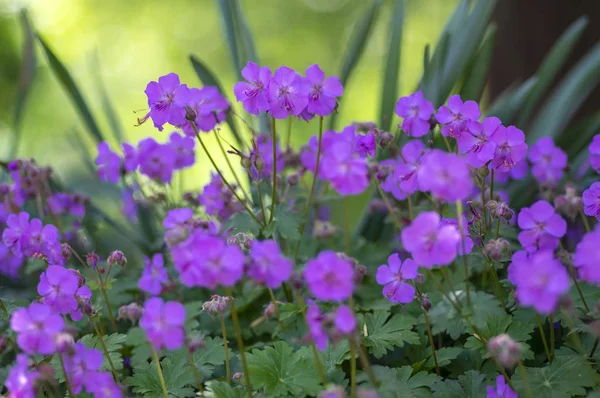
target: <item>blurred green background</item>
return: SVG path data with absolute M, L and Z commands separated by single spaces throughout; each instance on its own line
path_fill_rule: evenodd
M 135 128 L 136 118 L 145 114 L 133 112 L 146 107 L 144 88 L 148 82 L 173 70 L 189 85 L 201 86 L 188 58 L 193 53 L 210 67 L 220 80 L 227 96 L 237 110 L 241 110 L 231 92 L 236 79 L 223 31 L 217 2 L 212 0 L 156 1 L 130 0 L 0 0 L 0 93 L 0 157 L 4 160 L 16 157 L 10 150 L 14 127 L 14 111 L 22 56 L 23 36 L 18 13 L 27 8 L 33 28 L 41 34 L 71 73 L 82 91 L 105 136 L 112 138 L 109 124 L 103 114 L 99 80 L 103 83 L 123 127 L 127 140 L 135 142 L 151 134 L 159 141 L 166 140 L 169 131 L 157 132 L 150 122 Z M 243 0 L 242 6 L 254 38 L 261 64 L 274 68 L 285 64 L 300 71 L 317 62 L 327 74 L 339 74 L 342 56 L 353 26 L 370 5 L 368 1 L 358 0 Z M 22 136 L 17 155 L 21 157 L 34 157 L 42 164 L 51 164 L 68 184 L 93 192 L 93 184 L 71 139 L 76 131 L 84 138 L 95 157 L 95 149 L 68 97 L 49 68 L 45 57 L 36 41 L 37 68 L 35 80 L 23 115 Z M 338 127 L 356 120 L 377 120 L 392 3 L 385 1 L 359 64 L 347 84 L 337 123 Z M 423 49 L 427 43 L 435 43 L 445 23 L 457 4 L 457 0 L 406 0 L 398 94 L 405 95 L 415 90 L 422 73 Z M 197 168 L 186 171 L 184 176 L 186 188 L 198 187 L 207 181 L 210 167 L 207 162 L 199 161 Z M 296 147 L 304 143 L 309 136 L 317 132 L 318 124 L 294 121 L 293 142 Z

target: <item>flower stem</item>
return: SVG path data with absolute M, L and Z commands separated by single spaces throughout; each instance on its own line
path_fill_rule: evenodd
M 590 359 L 591 358 L 593 357 L 600 342 L 600 338 L 596 338 L 596 339 L 589 355 Z
M 424 318 L 426 324 L 428 337 L 432 350 L 432 356 L 434 361 L 436 372 L 439 377 L 440 371 L 437 358 L 436 350 L 433 337 L 429 320 L 426 309 L 421 305 L 421 308 L 423 312 Z M 420 291 L 417 285 L 413 281 L 413 285 L 417 292 L 417 294 L 421 295 Z
M 275 314 L 279 322 L 280 328 L 283 332 L 285 330 L 283 323 L 280 318 L 280 315 L 278 305 L 273 290 L 270 288 L 268 288 L 268 289 L 272 303 L 273 303 Z
M 356 347 L 354 342 L 351 338 L 350 341 L 350 350 L 351 358 L 350 356 L 351 378 L 351 398 L 355 398 L 356 396 Z
M 294 261 L 296 260 L 303 237 L 306 224 L 306 219 L 308 215 L 312 201 L 316 184 L 318 174 L 319 170 L 321 150 L 322 146 L 323 121 L 323 117 L 321 115 L 319 125 L 319 130 L 317 151 L 317 155 L 315 167 L 315 171 L 313 175 L 313 179 L 304 213 L 305 220 L 300 226 L 299 232 L 301 236 L 296 245 L 294 252 Z
M 589 233 L 591 230 L 589 222 L 587 218 L 587 217 L 583 211 L 583 209 L 580 209 L 580 215 L 581 215 L 585 230 Z
M 236 330 L 236 336 L 244 373 L 244 375 L 248 397 L 251 398 L 252 396 L 252 390 L 250 377 L 246 358 L 245 349 L 238 317 L 233 297 L 229 302 L 231 315 L 235 330 Z M 231 288 L 226 288 L 226 296 L 234 297 L 232 293 Z
M 513 385 L 511 380 L 507 374 L 506 371 L 502 365 L 501 365 L 496 357 L 493 357 L 494 363 L 495 361 L 496 366 L 501 373 L 504 377 L 507 383 L 511 388 L 511 389 L 515 390 L 514 385 Z
M 413 208 L 412 203 L 412 195 L 408 194 L 410 195 L 407 195 L 407 200 L 409 216 L 410 220 L 413 220 L 414 218 Z
M 227 383 L 231 385 L 231 377 L 230 368 L 229 353 L 227 335 L 224 319 L 223 315 L 220 315 L 220 318 L 222 334 L 223 338 L 225 355 L 225 367 Z
M 345 242 L 345 253 L 350 256 L 351 241 L 350 220 L 350 216 L 349 201 L 346 195 L 343 200 L 344 212 L 344 226 L 345 234 L 344 232 Z
M 90 316 L 89 318 L 92 325 L 95 331 L 101 346 L 103 350 L 108 362 L 111 369 L 111 371 L 115 380 L 119 380 L 115 369 L 111 359 L 107 348 L 101 333 L 100 332 L 95 321 L 94 321 L 93 317 Z
M 288 126 L 286 144 L 286 148 L 289 148 L 291 144 L 291 139 L 292 125 L 293 119 L 291 116 L 288 120 Z
M 533 398 L 533 394 L 530 387 L 529 382 L 527 371 L 522 362 L 523 361 L 519 361 L 519 365 L 518 363 L 519 368 L 525 387 L 527 394 L 528 398 Z
M 323 386 L 327 384 L 325 375 L 319 356 L 314 340 L 310 337 L 310 342 L 314 360 L 319 377 Z M 306 305 L 304 301 L 300 291 L 297 291 L 297 297 L 298 305 L 300 306 L 305 323 L 308 327 L 308 323 L 306 315 Z
M 456 200 L 457 218 L 462 248 L 462 255 L 464 267 L 464 278 L 466 291 L 467 305 L 469 308 L 471 305 L 470 297 L 469 276 L 469 269 L 465 246 L 464 228 L 464 224 L 462 203 L 460 200 Z
M 499 238 L 499 233 L 500 231 L 501 221 L 499 217 L 497 221 L 496 230 L 495 239 L 498 240 Z
M 381 187 L 380 183 L 377 178 L 374 178 L 374 181 L 377 188 L 382 199 L 394 221 L 398 228 L 398 229 L 402 229 L 403 224 L 399 218 L 398 217 L 385 193 Z
M 446 136 L 442 135 L 445 145 L 449 153 L 453 152 L 451 148 L 450 144 Z
M 64 376 L 66 386 L 70 397 L 75 397 L 75 395 L 72 390 L 71 384 L 66 369 L 64 359 L 62 354 L 59 354 L 58 356 Z
M 272 189 L 272 195 L 271 212 L 269 220 L 269 223 L 271 223 L 273 219 L 274 215 L 274 210 L 276 201 L 277 192 L 276 188 L 277 184 L 277 143 L 276 124 L 276 120 L 273 116 L 272 121 L 272 148 L 273 154 Z
M 260 179 L 259 177 L 256 181 L 255 179 L 257 189 L 257 193 L 259 200 L 259 201 L 261 208 L 262 216 L 264 224 L 265 225 L 267 225 L 266 213 L 262 196 Z
M 568 270 L 580 297 L 585 308 L 587 313 L 589 313 L 590 309 L 586 301 L 575 274 L 574 271 L 570 265 L 567 265 Z
M 251 202 L 248 195 L 244 189 L 238 175 L 233 167 L 229 158 L 224 148 L 219 135 L 214 129 L 213 132 L 215 136 L 221 151 L 228 165 L 228 166 L 232 173 L 247 202 Z
M 554 358 L 555 354 L 555 337 L 554 324 L 552 315 L 551 314 L 548 318 L 550 329 L 550 350 L 551 358 L 550 362 L 552 362 Z
M 193 371 L 196 384 L 201 396 L 205 397 L 204 393 L 204 389 L 202 383 L 202 379 L 200 374 L 195 364 L 194 358 L 192 353 L 190 350 L 186 350 L 188 351 L 188 361 L 192 370 Z
M 549 362 L 550 363 L 552 362 L 550 350 L 548 346 L 543 324 L 542 323 L 540 316 L 539 316 L 536 311 L 536 321 L 538 326 L 546 355 Z
M 495 173 L 495 169 L 492 168 L 491 173 L 490 191 L 490 195 L 488 199 L 493 200 L 494 191 Z
M 150 344 L 151 349 L 153 357 L 155 362 L 158 375 L 161 386 L 163 392 L 164 398 L 169 398 L 167 388 L 165 382 L 164 377 L 157 352 L 156 351 L 152 344 Z
M 378 382 L 372 370 L 368 356 L 362 344 L 358 344 L 358 350 L 359 356 L 363 370 L 365 370 L 369 379 L 369 380 L 374 387 L 378 387 Z
M 575 330 L 575 328 L 571 315 L 568 310 L 562 309 L 562 311 L 564 315 L 564 319 L 571 330 L 570 336 L 571 334 L 571 336 L 577 351 L 582 355 L 585 356 L 585 351 L 579 336 Z
M 236 198 L 242 205 L 251 217 L 260 225 L 264 226 L 248 206 L 246 202 L 241 199 L 237 193 L 230 184 L 229 184 L 220 170 L 217 166 L 213 158 L 203 142 L 194 122 L 190 122 L 193 128 L 198 140 L 202 147 L 209 160 L 221 178 L 223 182 L 228 188 Z
M 100 286 L 106 305 L 109 317 L 113 330 L 114 333 L 118 332 L 117 331 L 116 323 L 113 315 L 110 302 L 103 283 L 101 283 Z

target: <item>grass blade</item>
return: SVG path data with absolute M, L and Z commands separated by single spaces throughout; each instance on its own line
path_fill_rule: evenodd
M 469 100 L 473 100 L 479 102 L 484 91 L 492 58 L 497 28 L 495 24 L 489 26 L 485 39 L 471 63 L 470 67 L 465 74 L 465 80 L 460 92 L 461 97 L 464 101 Z
M 547 136 L 554 138 L 556 140 L 570 121 L 572 117 L 579 107 L 600 81 L 600 43 L 597 43 L 577 64 L 565 77 L 546 102 L 534 121 L 527 136 L 528 142 L 533 143 L 542 137 Z
M 222 20 L 227 43 L 229 48 L 230 55 L 237 75 L 241 78 L 241 70 L 242 68 L 240 58 L 240 51 L 238 47 L 238 43 L 236 31 L 236 21 L 235 23 L 232 7 L 232 2 L 229 0 L 217 0 Z
M 340 73 L 339 77 L 342 84 L 345 87 L 350 76 L 362 54 L 374 25 L 382 0 L 374 0 L 367 11 L 355 25 L 347 45 L 342 61 Z M 337 115 L 334 112 L 329 119 L 329 129 L 333 129 Z
M 14 116 L 14 129 L 15 133 L 11 145 L 9 156 L 16 157 L 21 137 L 21 124 L 23 113 L 29 93 L 35 77 L 36 69 L 36 59 L 34 45 L 34 33 L 26 11 L 24 9 L 21 13 L 21 23 L 24 37 L 23 56 L 17 91 L 17 97 Z
M 193 67 L 195 71 L 199 78 L 205 86 L 215 86 L 224 96 L 225 94 L 221 85 L 218 81 L 214 75 L 202 61 L 193 55 L 190 55 L 189 57 Z M 240 148 L 244 148 L 242 139 L 235 125 L 231 112 L 227 112 L 226 122 L 229 126 L 236 141 Z
M 94 78 L 104 113 L 109 124 L 111 130 L 117 142 L 121 142 L 125 141 L 123 129 L 116 112 L 112 104 L 101 75 L 101 71 L 100 62 L 96 52 L 92 58 L 92 69 L 96 72 Z
M 508 125 L 512 124 L 518 111 L 533 88 L 537 78 L 533 76 L 521 84 L 518 88 L 514 87 L 510 87 L 498 96 L 496 100 L 489 108 L 486 113 L 486 116 L 495 116 L 502 120 L 503 124 Z
M 74 80 L 71 75 L 63 64 L 50 48 L 38 32 L 37 37 L 47 57 L 50 67 L 70 98 L 76 108 L 86 127 L 88 132 L 92 137 L 96 143 L 98 143 L 105 140 L 90 110 Z
M 96 167 L 93 161 L 92 162 L 93 158 L 88 149 L 88 147 L 81 136 L 78 130 L 74 130 L 67 134 L 68 140 L 73 147 L 79 154 L 83 163 L 92 176 L 96 177 Z
M 569 129 L 569 133 L 560 135 L 556 143 L 559 146 L 566 151 L 569 159 L 575 158 L 579 153 L 583 152 L 587 153 L 588 152 L 587 148 L 591 141 L 592 137 L 600 131 L 600 111 L 596 111 L 595 113 L 587 117 L 572 128 Z
M 530 95 L 524 105 L 518 119 L 518 125 L 523 126 L 529 119 L 534 109 L 538 102 L 546 92 L 553 81 L 555 76 L 564 64 L 576 44 L 581 36 L 588 23 L 587 17 L 582 16 L 569 26 L 569 28 L 563 33 L 543 60 L 541 65 L 536 73 L 537 78 L 537 82 Z
M 393 117 L 395 104 L 398 98 L 398 84 L 400 68 L 401 45 L 404 15 L 404 0 L 395 0 L 389 27 L 389 43 L 385 68 L 385 72 L 383 78 L 379 128 L 389 132 Z

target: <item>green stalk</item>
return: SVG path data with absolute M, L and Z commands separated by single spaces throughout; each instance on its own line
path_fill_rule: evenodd
M 409 216 L 410 220 L 413 220 L 414 218 L 412 202 L 412 195 L 407 195 L 407 200 Z
M 286 149 L 290 147 L 291 145 L 291 139 L 292 125 L 293 119 L 291 116 L 288 120 L 288 126 L 286 144 Z
M 351 398 L 355 398 L 356 396 L 356 347 L 353 339 L 350 339 L 350 350 L 351 356 L 350 360 L 351 374 Z
M 426 324 L 428 337 L 432 350 L 432 354 L 434 361 L 436 372 L 439 377 L 440 371 L 437 358 L 436 350 L 429 320 L 426 309 L 421 305 L 422 313 L 423 311 L 424 319 Z M 421 293 L 416 283 L 415 284 L 413 280 L 413 285 L 420 297 Z
M 463 260 L 464 268 L 464 278 L 466 290 L 467 306 L 470 307 L 471 305 L 470 297 L 469 278 L 469 269 L 465 246 L 464 225 L 462 203 L 460 200 L 456 200 L 457 218 L 460 236 L 463 254 L 462 256 Z
M 66 369 L 63 356 L 64 355 L 60 354 L 58 356 L 64 376 L 67 389 L 68 392 L 71 397 L 75 397 L 75 395 L 73 392 L 69 378 Z
M 273 221 L 275 204 L 277 200 L 276 201 L 277 190 L 276 192 L 277 180 L 277 149 L 276 120 L 273 116 L 272 121 L 272 139 L 273 161 L 273 168 L 272 175 L 273 173 L 272 184 L 272 197 L 271 212 L 269 220 L 269 225 Z
M 221 151 L 228 165 L 228 166 L 234 177 L 247 202 L 251 202 L 249 197 L 245 190 L 244 189 L 240 179 L 237 174 L 224 148 L 219 135 L 214 129 L 213 133 L 215 136 Z
M 529 381 L 526 369 L 523 364 L 522 361 L 519 361 L 519 369 L 521 373 L 527 394 L 528 398 L 532 398 L 534 397 L 531 389 L 529 383 Z
M 350 232 L 350 219 L 348 198 L 346 195 L 343 200 L 344 212 L 344 226 L 345 234 L 344 232 L 345 242 L 345 253 L 350 256 L 350 249 L 351 245 L 350 238 L 351 233 Z
M 275 314 L 279 322 L 280 327 L 283 332 L 285 328 L 280 318 L 280 314 L 277 302 L 273 290 L 270 288 L 268 288 L 268 289 L 272 303 L 273 303 Z
M 90 316 L 89 318 L 96 333 L 99 341 L 106 357 L 108 362 L 111 369 L 111 371 L 115 380 L 119 380 L 114 366 L 111 359 L 107 348 L 101 333 L 100 333 L 98 328 L 93 318 L 93 317 Z
M 550 329 L 550 337 L 551 345 L 550 350 L 551 358 L 550 362 L 552 362 L 554 358 L 555 354 L 555 337 L 554 324 L 552 315 L 551 314 L 548 318 Z
M 237 193 L 227 181 L 224 176 L 220 170 L 217 166 L 213 158 L 203 142 L 194 122 L 190 122 L 197 137 L 197 138 L 209 160 L 221 178 L 223 182 L 236 198 L 242 205 L 251 217 L 260 225 L 264 225 L 256 216 L 248 206 L 239 196 Z
M 158 375 L 161 386 L 163 392 L 164 398 L 169 398 L 168 392 L 164 378 L 158 355 L 155 349 L 151 343 L 150 345 L 153 357 L 155 362 Z
M 539 316 L 536 311 L 536 321 L 540 330 L 540 334 L 542 339 L 543 344 L 546 355 L 549 362 L 550 363 L 552 362 L 550 350 L 548 346 L 548 345 L 543 325 L 540 316 Z
M 582 207 L 581 209 L 580 207 L 580 215 L 581 215 L 585 230 L 589 233 L 591 230 L 591 228 L 588 220 L 587 217 L 583 211 Z
M 201 396 L 205 397 L 204 393 L 204 389 L 202 383 L 202 379 L 200 374 L 195 364 L 195 363 L 192 352 L 189 350 L 187 350 L 188 354 L 188 361 L 192 370 L 193 371 L 196 384 Z
M 114 333 L 118 332 L 117 331 L 116 323 L 113 315 L 110 302 L 104 286 L 104 283 L 101 283 L 100 286 L 107 308 L 107 310 L 110 320 Z
M 310 342 L 312 351 L 318 375 L 321 381 L 321 384 L 325 387 L 327 383 L 325 375 L 318 353 L 316 346 L 313 339 L 311 337 Z M 306 315 L 306 305 L 303 299 L 301 292 L 297 290 L 297 296 L 298 304 L 301 308 L 302 314 L 306 325 L 308 326 L 308 323 Z
M 306 219 L 308 215 L 312 201 L 316 184 L 319 169 L 320 159 L 322 144 L 323 122 L 323 118 L 321 115 L 320 119 L 318 140 L 317 155 L 314 175 L 305 210 L 304 215 L 305 220 L 300 226 L 299 232 L 301 237 L 298 241 L 295 248 L 293 258 L 295 263 L 297 257 L 304 233 L 305 228 L 306 224 Z
M 259 201 L 261 208 L 262 216 L 264 224 L 265 225 L 267 225 L 266 213 L 263 201 L 261 189 L 260 176 L 259 176 L 258 180 L 255 180 L 257 189 L 257 193 L 259 200 Z
M 230 368 L 229 353 L 227 335 L 224 319 L 223 315 L 220 315 L 221 327 L 224 345 L 225 357 L 225 366 L 227 383 L 231 385 L 231 377 Z
M 252 390 L 250 377 L 247 363 L 243 339 L 242 337 L 241 330 L 237 313 L 231 288 L 226 288 L 226 295 L 232 297 L 229 302 L 230 306 L 230 311 L 235 330 L 236 330 L 236 335 L 238 346 L 240 352 L 240 356 L 242 363 L 248 396 L 250 398 L 252 397 Z

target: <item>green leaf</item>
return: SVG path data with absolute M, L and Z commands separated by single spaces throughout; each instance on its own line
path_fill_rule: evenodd
M 373 370 L 380 385 L 378 391 L 381 397 L 392 398 L 424 398 L 431 397 L 431 386 L 442 379 L 435 374 L 424 372 L 413 373 L 413 369 L 409 366 L 403 366 L 399 368 L 390 368 L 382 366 L 373 366 Z M 365 373 L 359 375 L 359 380 L 367 380 Z
M 234 19 L 234 13 L 232 9 L 232 1 L 228 0 L 218 0 L 217 2 L 219 6 L 220 14 L 223 22 L 223 26 L 227 43 L 229 48 L 229 52 L 237 75 L 241 78 L 241 73 L 242 65 L 238 40 L 239 35 L 236 29 L 237 23 Z
M 247 357 L 248 369 L 254 389 L 260 389 L 264 387 L 266 394 L 271 397 L 284 397 L 290 394 L 295 396 L 306 395 L 310 394 L 314 395 L 320 391 L 319 379 L 311 359 L 304 356 L 299 353 L 294 353 L 293 348 L 284 342 L 275 342 L 274 347 L 267 347 L 262 350 L 253 350 Z
M 408 315 L 402 314 L 397 314 L 390 316 L 389 312 L 385 311 L 376 311 L 372 314 L 366 314 L 364 318 L 366 325 L 367 335 L 364 339 L 365 345 L 370 348 L 370 352 L 377 358 L 380 358 L 395 347 L 403 347 L 405 343 L 412 344 L 420 344 L 419 335 L 411 330 L 416 323 L 416 319 Z
M 557 146 L 561 147 L 567 154 L 569 159 L 575 159 L 577 155 L 583 152 L 587 156 L 588 152 L 587 148 L 591 141 L 593 136 L 600 131 L 600 112 L 595 112 L 584 119 L 571 128 L 569 130 L 569 134 L 562 134 L 556 142 Z
M 389 38 L 387 56 L 383 78 L 380 114 L 379 124 L 379 128 L 389 132 L 391 124 L 393 118 L 395 106 L 397 100 L 398 84 L 400 69 L 401 46 L 404 15 L 404 0 L 395 0 L 394 5 L 389 24 Z
M 359 60 L 375 23 L 379 9 L 383 0 L 373 0 L 368 9 L 354 27 L 346 47 L 344 55 L 342 59 L 341 69 L 339 77 L 342 84 L 345 87 L 349 77 Z M 338 115 L 334 112 L 330 117 L 329 124 L 329 129 L 333 129 L 335 125 L 335 120 Z
M 94 79 L 97 91 L 100 98 L 103 110 L 113 135 L 117 142 L 123 142 L 125 139 L 122 126 L 120 122 L 117 114 L 112 104 L 108 93 L 102 79 L 100 61 L 97 53 L 94 53 L 92 60 L 92 67 L 95 72 L 94 75 Z
M 128 335 L 115 333 L 113 334 L 103 336 L 103 340 L 115 370 L 121 370 L 123 367 L 123 359 L 120 351 L 123 347 Z M 109 371 L 111 368 L 101 343 L 95 334 L 87 334 L 77 341 L 85 344 L 89 348 L 93 348 L 99 350 L 103 355 L 103 361 L 102 368 Z
M 89 133 L 97 144 L 98 143 L 105 140 L 90 110 L 74 80 L 71 75 L 61 61 L 54 53 L 39 33 L 37 33 L 37 37 L 47 57 L 51 69 L 67 93 L 73 103 L 84 123 Z
M 595 379 L 597 376 L 596 372 L 592 369 L 587 359 L 578 355 L 570 356 L 562 356 L 557 353 L 555 358 L 551 365 L 541 368 L 526 368 L 529 386 L 536 396 L 547 398 L 566 398 L 574 396 L 586 396 L 586 387 L 592 387 L 596 385 Z M 519 396 L 527 397 L 525 386 L 520 371 L 516 371 L 512 379 L 513 384 Z
M 490 106 L 486 113 L 487 116 L 495 116 L 502 120 L 505 125 L 508 125 L 512 123 L 518 111 L 521 109 L 522 105 L 533 88 L 537 80 L 535 76 L 525 81 L 518 87 L 509 87 L 502 92 Z
M 321 359 L 325 366 L 328 375 L 333 373 L 336 369 L 342 365 L 342 363 L 350 358 L 350 350 L 349 345 L 347 340 L 342 340 L 336 344 L 328 343 L 327 348 L 323 351 L 319 351 L 319 355 Z
M 534 143 L 539 139 L 543 137 L 549 137 L 557 139 L 569 122 L 579 107 L 600 81 L 600 43 L 598 43 L 576 65 L 561 82 L 548 99 L 532 124 L 527 136 L 528 143 Z
M 247 397 L 247 393 L 244 387 L 232 387 L 229 383 L 213 380 L 206 383 L 206 396 L 216 398 L 243 398 Z
M 246 212 L 240 212 L 235 214 L 226 221 L 223 226 L 223 229 L 226 230 L 231 228 L 235 233 L 240 232 L 249 233 L 255 236 L 258 236 L 260 232 L 260 225 Z
M 195 366 L 204 377 L 208 379 L 213 375 L 215 367 L 225 363 L 225 353 L 223 341 L 221 338 L 217 337 L 214 338 L 208 337 L 204 339 L 204 346 L 197 351 L 193 355 Z
M 463 351 L 463 349 L 459 347 L 444 347 L 440 349 L 436 349 L 436 355 L 438 366 L 442 367 L 446 366 L 450 364 L 452 360 L 456 359 Z M 429 369 L 433 369 L 435 366 L 433 355 L 430 355 L 426 362 L 424 366 Z M 431 348 L 428 348 L 428 352 L 431 352 Z
M 187 386 L 194 384 L 194 379 L 193 372 L 190 368 L 187 359 L 186 348 L 171 353 L 160 362 L 169 397 L 182 398 L 195 396 L 193 389 Z M 133 392 L 147 398 L 162 398 L 164 397 L 160 381 L 158 375 L 154 359 L 151 363 L 143 363 L 134 368 L 134 375 L 125 379 L 125 385 L 132 387 Z
M 542 98 L 571 53 L 577 43 L 588 23 L 588 17 L 582 16 L 571 24 L 568 28 L 559 38 L 545 57 L 535 75 L 537 79 L 536 83 L 527 98 L 521 111 L 517 122 L 517 126 L 524 126 L 529 119 L 538 101 Z
M 432 387 L 433 392 L 434 390 L 433 398 L 486 398 L 486 387 L 485 376 L 477 371 L 470 371 L 458 377 L 458 381 L 454 380 L 448 380 L 435 383 Z
M 215 76 L 203 62 L 199 59 L 193 55 L 190 55 L 189 58 L 194 70 L 203 84 L 203 85 L 208 86 L 215 86 L 224 96 L 224 92 L 221 85 Z M 243 142 L 234 122 L 231 112 L 228 112 L 226 118 L 226 122 L 231 130 L 234 137 L 239 147 L 243 147 Z
M 127 338 L 125 344 L 129 346 L 133 346 L 131 358 L 131 362 L 134 367 L 140 363 L 146 363 L 151 356 L 151 348 L 147 340 L 145 331 L 139 327 L 133 327 L 128 331 Z
M 484 41 L 473 59 L 469 68 L 465 74 L 466 79 L 461 89 L 460 93 L 462 101 L 471 100 L 479 102 L 483 93 L 487 81 L 487 77 L 492 58 L 497 28 L 495 24 L 491 24 L 488 28 Z
M 17 91 L 17 97 L 15 105 L 14 122 L 14 130 L 15 132 L 8 155 L 12 157 L 16 157 L 21 135 L 21 124 L 23 113 L 36 73 L 36 60 L 34 44 L 34 35 L 27 11 L 23 9 L 20 16 L 24 39 L 23 42 L 23 56 Z
M 81 136 L 78 130 L 74 130 L 67 134 L 68 141 L 73 147 L 77 151 L 78 151 L 82 162 L 85 166 L 88 171 L 91 175 L 96 176 L 96 167 L 93 162 L 93 158 L 90 153 L 88 147 Z
M 520 343 L 524 349 L 524 359 L 533 359 L 534 355 L 529 346 L 526 342 L 530 340 L 535 327 L 535 323 L 531 322 L 513 321 L 511 315 L 503 315 L 499 316 L 494 316 L 489 318 L 485 327 L 478 329 L 486 340 L 504 333 L 508 334 L 514 340 Z M 479 350 L 481 354 L 485 356 L 488 352 L 486 344 L 480 339 L 470 335 L 465 343 L 464 347 L 468 349 L 475 349 Z
M 283 206 L 275 206 L 273 221 L 274 224 L 273 228 L 281 235 L 281 237 L 287 240 L 297 240 L 301 238 L 299 230 L 301 224 L 303 220 L 303 218 L 301 214 L 297 212 L 293 212 L 289 207 L 281 205 Z

